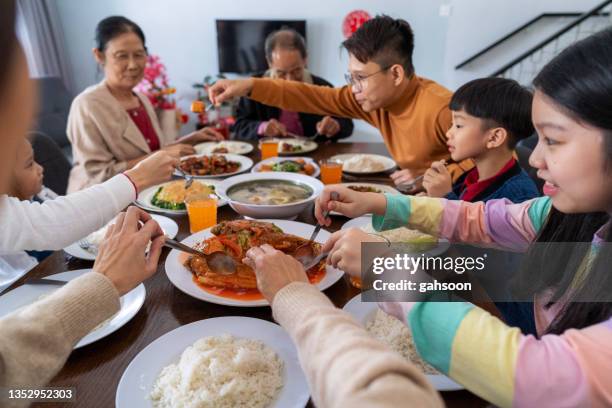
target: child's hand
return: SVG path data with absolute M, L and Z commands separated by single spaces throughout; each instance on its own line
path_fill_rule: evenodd
M 343 186 L 335 185 L 325 187 L 325 188 L 319 197 L 315 200 L 315 216 L 318 222 L 322 225 L 329 226 L 332 219 L 323 217 L 323 212 L 327 210 L 330 211 L 336 211 L 348 217 L 353 218 L 369 213 L 373 213 L 383 215 L 386 210 L 386 199 L 383 194 L 358 192 Z M 331 195 L 333 191 L 338 194 L 337 200 L 332 200 Z
M 441 161 L 433 162 L 430 169 L 425 172 L 423 180 L 423 186 L 427 192 L 427 195 L 431 197 L 443 197 L 452 191 L 452 178 L 445 165 L 445 161 Z
M 362 271 L 361 266 L 361 243 L 366 242 L 387 242 L 381 237 L 373 234 L 369 234 L 358 228 L 351 228 L 338 231 L 332 234 L 321 250 L 323 252 L 329 252 L 327 263 L 353 277 L 361 278 Z

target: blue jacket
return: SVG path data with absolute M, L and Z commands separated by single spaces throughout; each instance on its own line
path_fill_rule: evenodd
M 504 173 L 500 177 L 497 181 L 475 197 L 472 201 L 476 202 L 481 201 L 485 202 L 492 199 L 506 198 L 514 203 L 518 203 L 540 196 L 538 189 L 533 181 L 516 161 L 514 166 Z M 453 190 L 444 197 L 451 200 L 460 200 L 463 193 L 463 183 L 469 172 L 465 172 L 453 185 Z

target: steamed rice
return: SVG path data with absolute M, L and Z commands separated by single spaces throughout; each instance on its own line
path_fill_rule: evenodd
M 408 327 L 395 318 L 378 309 L 374 317 L 366 323 L 366 330 L 375 338 L 389 345 L 395 351 L 401 355 L 406 359 L 418 367 L 424 374 L 440 374 L 437 370 L 421 359 L 417 351 L 410 331 Z
M 385 170 L 386 165 L 378 159 L 369 155 L 360 154 L 356 154 L 349 159 L 343 162 L 343 170 L 347 171 L 366 172 L 377 172 Z
M 283 385 L 282 375 L 283 363 L 276 353 L 262 342 L 257 340 L 238 338 L 231 335 L 205 337 L 197 341 L 183 352 L 178 363 L 167 366 L 160 373 L 149 397 L 155 407 L 213 407 L 217 408 L 232 407 L 268 407 L 273 402 Z
M 437 239 L 431 235 L 423 233 L 417 230 L 414 230 L 403 227 L 377 232 L 372 226 L 370 222 L 367 225 L 360 227 L 364 232 L 377 234 L 384 237 L 393 243 L 436 243 Z

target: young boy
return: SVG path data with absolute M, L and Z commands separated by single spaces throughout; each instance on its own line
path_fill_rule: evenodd
M 43 167 L 34 160 L 32 145 L 28 140 L 24 139 L 18 151 L 18 152 L 13 172 L 9 195 L 18 198 L 23 201 L 27 200 L 31 200 L 45 189 L 43 186 L 43 175 L 44 171 Z
M 29 200 L 33 200 L 41 202 L 50 199 L 56 198 L 57 194 L 51 190 L 43 186 L 43 177 L 44 171 L 43 167 L 34 160 L 32 145 L 27 139 L 24 139 L 18 151 L 14 167 L 10 189 L 9 196 L 15 197 L 23 201 Z M 27 253 L 35 258 L 40 262 L 52 253 L 52 251 L 27 251 Z
M 534 131 L 531 119 L 532 93 L 515 81 L 502 78 L 484 78 L 468 82 L 457 90 L 452 97 L 449 105 L 452 115 L 452 125 L 447 134 L 449 152 L 453 161 L 457 162 L 471 158 L 477 166 L 460 176 L 453 185 L 443 160 L 434 162 L 424 175 L 423 184 L 428 196 L 473 202 L 501 198 L 506 198 L 516 203 L 540 196 L 537 187 L 513 156 L 513 151 L 518 141 L 531 135 Z
M 428 196 L 473 202 L 502 198 L 518 203 L 540 196 L 535 183 L 519 165 L 512 153 L 518 141 L 531 135 L 534 131 L 531 119 L 532 94 L 515 81 L 501 78 L 483 78 L 466 83 L 455 92 L 449 104 L 452 115 L 452 127 L 447 131 L 448 145 L 452 160 L 459 161 L 471 158 L 477 166 L 461 176 L 453 183 L 443 161 L 434 162 L 423 178 L 423 185 Z M 509 289 L 499 283 L 509 281 L 520 260 L 520 255 L 501 254 L 488 259 L 499 267 L 495 277 L 478 276 L 481 284 L 493 299 L 499 296 L 508 297 Z M 532 304 L 523 302 L 494 302 L 507 323 L 520 328 L 526 334 L 536 333 Z M 464 249 L 464 255 L 468 255 L 469 249 Z

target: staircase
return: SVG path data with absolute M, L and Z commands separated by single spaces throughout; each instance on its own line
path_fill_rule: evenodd
M 508 61 L 500 67 L 492 68 L 490 76 L 496 76 L 514 79 L 524 85 L 529 86 L 537 73 L 555 56 L 568 46 L 592 34 L 612 26 L 612 0 L 607 0 L 590 10 L 582 13 L 545 13 L 529 21 L 470 57 L 456 66 L 456 70 L 466 69 L 486 61 Z M 544 35 L 544 39 L 535 41 L 532 34 L 537 28 L 538 32 Z M 517 48 L 518 43 L 521 47 Z

